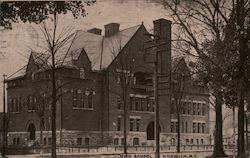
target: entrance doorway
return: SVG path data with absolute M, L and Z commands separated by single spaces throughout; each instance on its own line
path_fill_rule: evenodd
M 30 140 L 35 140 L 35 130 L 36 132 L 35 126 L 32 122 L 31 125 L 30 123 L 28 127 L 29 137 Z
M 155 125 L 154 121 L 153 121 L 149 123 L 147 127 L 147 140 L 155 140 Z M 159 132 L 161 132 L 161 128 L 159 125 Z

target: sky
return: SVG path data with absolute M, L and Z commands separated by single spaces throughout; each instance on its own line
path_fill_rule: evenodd
M 158 0 L 97 0 L 97 3 L 93 6 L 86 8 L 88 14 L 85 18 L 80 18 L 76 20 L 69 14 L 64 15 L 59 17 L 60 29 L 63 30 L 69 27 L 74 31 L 77 30 L 87 30 L 94 27 L 100 28 L 104 31 L 104 25 L 113 22 L 120 23 L 120 29 L 123 29 L 143 23 L 148 30 L 152 32 L 153 25 L 152 21 L 160 18 L 164 18 L 170 20 L 169 16 L 168 11 L 163 8 L 159 3 L 154 3 Z M 27 23 L 18 23 L 13 25 L 13 30 L 6 30 L 0 29 L 0 50 L 3 54 L 2 56 L 0 52 L 0 81 L 2 81 L 2 75 L 4 73 L 10 76 L 27 63 L 29 55 L 32 50 L 39 50 L 39 46 L 43 46 L 41 36 L 39 29 L 40 26 L 38 25 Z M 0 111 L 3 111 L 2 95 L 3 93 L 2 86 L 2 82 L 0 84 Z M 214 114 L 212 111 L 210 119 L 213 128 L 214 118 Z M 230 123 L 227 124 L 230 126 Z

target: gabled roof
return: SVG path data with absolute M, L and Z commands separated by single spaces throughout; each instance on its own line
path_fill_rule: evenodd
M 120 31 L 111 36 L 107 37 L 106 37 L 83 31 L 77 31 L 75 37 L 72 41 L 72 43 L 64 59 L 63 64 L 72 64 L 72 59 L 76 59 L 79 55 L 82 49 L 84 49 L 88 56 L 91 62 L 92 66 L 92 70 L 100 70 L 108 67 L 109 65 L 116 56 L 120 51 L 128 42 L 137 31 L 140 27 L 142 25 L 136 25 L 138 26 L 131 27 Z
M 107 68 L 122 49 L 129 41 L 143 24 L 139 25 L 122 30 L 112 35 L 107 37 L 84 31 L 80 30 L 76 31 L 76 32 L 58 51 L 55 58 L 57 66 L 75 67 L 74 61 L 77 60 L 83 49 L 86 53 L 91 63 L 92 70 L 95 71 L 101 70 Z M 30 58 L 32 58 L 35 64 L 39 67 L 44 66 L 45 62 L 51 65 L 51 55 L 48 53 L 43 53 L 31 52 Z M 22 77 L 27 72 L 22 72 Z M 16 77 L 12 77 L 8 80 L 14 79 Z

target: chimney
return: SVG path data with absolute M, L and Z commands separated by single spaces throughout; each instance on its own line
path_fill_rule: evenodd
M 115 33 L 119 32 L 119 28 L 120 24 L 118 23 L 110 23 L 105 25 L 104 24 L 105 32 L 105 37 L 108 37 L 114 35 Z
M 164 19 L 158 19 L 154 21 L 153 20 L 154 26 L 154 34 L 157 35 L 156 39 L 158 38 L 157 42 L 158 42 L 160 52 L 159 53 L 158 69 L 161 73 L 169 75 L 171 72 L 171 21 Z
M 94 28 L 87 30 L 87 32 L 92 33 L 97 35 L 101 35 L 102 30 L 98 28 Z

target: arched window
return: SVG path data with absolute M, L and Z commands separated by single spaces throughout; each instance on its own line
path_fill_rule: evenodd
M 29 137 L 30 140 L 35 140 L 35 125 L 31 123 L 28 127 Z

